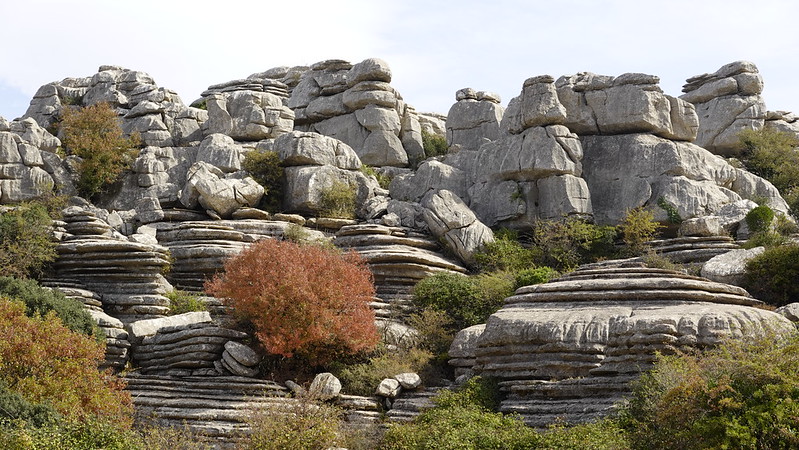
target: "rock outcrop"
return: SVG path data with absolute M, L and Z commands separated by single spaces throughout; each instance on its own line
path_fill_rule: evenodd
M 484 143 L 495 140 L 500 137 L 500 125 L 505 109 L 500 105 L 501 99 L 497 94 L 466 88 L 456 92 L 456 102 L 449 110 L 446 120 L 446 129 L 447 145 L 452 146 L 458 146 L 463 149 L 476 150 Z
M 60 141 L 38 125 L 33 119 L 26 119 L 9 123 L 0 117 L 0 204 L 17 203 L 40 198 L 52 192 L 55 186 L 63 187 L 65 193 L 74 193 L 71 177 L 64 166 L 61 158 L 54 153 Z
M 397 91 L 390 84 L 392 71 L 384 61 L 377 59 L 368 59 L 354 65 L 340 60 L 323 61 L 312 65 L 292 90 L 288 105 L 295 113 L 295 129 L 302 131 L 312 131 L 341 140 L 354 149 L 363 163 L 372 166 L 406 166 L 410 161 L 423 159 L 424 153 L 421 141 L 421 129 L 414 109 L 405 103 Z
M 684 95 L 679 98 L 694 105 L 699 119 L 699 127 L 696 137 L 696 144 L 716 154 L 728 156 L 737 156 L 744 148 L 738 137 L 739 132 L 748 129 L 757 130 L 763 128 L 766 115 L 766 107 L 761 95 L 763 88 L 763 81 L 756 66 L 752 62 L 738 61 L 724 66 L 712 74 L 707 73 L 689 78 L 683 88 Z
M 504 307 L 489 318 L 484 331 L 476 341 L 474 370 L 485 375 L 498 377 L 502 388 L 510 395 L 501 405 L 501 411 L 519 413 L 529 425 L 543 427 L 559 419 L 572 423 L 587 421 L 608 413 L 629 389 L 629 382 L 654 364 L 656 353 L 669 354 L 682 350 L 714 346 L 726 338 L 770 332 L 783 333 L 793 329 L 793 325 L 780 315 L 751 306 L 760 304 L 741 288 L 665 270 L 640 267 L 619 267 L 596 270 L 579 270 L 549 283 L 521 288 L 506 300 Z M 468 357 L 469 353 L 455 350 L 454 354 Z

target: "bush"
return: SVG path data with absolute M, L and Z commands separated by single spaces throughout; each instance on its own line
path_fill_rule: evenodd
M 69 421 L 38 427 L 29 427 L 20 422 L 0 423 L 0 437 L 3 443 L 3 448 L 12 449 L 61 450 L 65 449 L 76 450 L 93 450 L 97 449 L 112 450 L 150 449 L 158 447 L 150 447 L 142 444 L 133 432 L 114 423 L 98 420 L 90 420 L 85 422 Z
M 374 324 L 374 314 L 369 305 L 375 295 L 370 272 L 361 259 L 354 253 L 344 255 L 316 246 L 303 246 L 287 241 L 265 239 L 254 244 L 225 263 L 225 273 L 217 276 L 206 285 L 206 291 L 225 300 L 236 316 L 252 323 L 256 331 L 256 337 L 268 352 L 289 357 L 297 355 L 308 359 L 310 363 L 324 364 L 340 356 L 373 349 L 380 338 Z
M 392 377 L 401 373 L 414 372 L 418 373 L 423 371 L 433 358 L 432 354 L 428 351 L 416 349 L 410 349 L 401 351 L 379 351 L 365 362 L 350 364 L 336 363 L 331 366 L 331 372 L 335 374 L 341 382 L 343 391 L 349 394 L 368 396 L 374 395 L 377 386 L 383 379 Z
M 745 130 L 740 133 L 739 137 L 745 148 L 742 162 L 749 171 L 768 180 L 783 194 L 792 188 L 799 186 L 799 153 L 796 149 L 799 145 L 799 140 L 796 135 L 769 128 L 764 128 L 760 130 Z
M 515 276 L 514 290 L 524 286 L 526 286 L 544 283 L 558 276 L 558 272 L 548 267 L 547 266 L 534 268 L 524 269 L 516 273 Z
M 437 134 L 429 133 L 422 129 L 422 142 L 426 158 L 448 154 L 449 147 L 446 138 Z
M 60 415 L 49 405 L 42 403 L 32 403 L 25 399 L 22 395 L 7 388 L 3 382 L 0 382 L 0 423 L 20 422 L 33 427 L 40 427 L 55 423 L 60 419 Z
M 513 294 L 515 281 L 513 275 L 506 272 L 500 272 L 469 277 L 464 275 L 446 272 L 434 274 L 418 282 L 413 291 L 415 305 L 421 309 L 430 308 L 448 313 L 453 321 L 453 326 L 457 330 L 485 322 L 487 318 L 501 307 L 505 298 Z
M 424 308 L 419 312 L 411 314 L 407 320 L 407 324 L 418 333 L 416 346 L 421 349 L 429 351 L 435 355 L 439 355 L 447 353 L 454 339 L 455 331 L 453 325 L 453 320 L 447 312 L 431 308 Z
M 588 449 L 597 450 L 621 450 L 630 448 L 630 444 L 627 438 L 626 432 L 614 419 L 606 419 L 595 422 L 567 427 L 558 425 L 552 427 L 540 435 L 541 439 L 539 448 L 550 450 Z
M 62 142 L 68 153 L 80 157 L 78 187 L 79 191 L 86 197 L 92 197 L 117 180 L 122 171 L 128 168 L 138 153 L 135 149 L 141 144 L 137 134 L 126 138 L 122 130 L 120 120 L 115 110 L 107 103 L 99 103 L 85 108 L 74 108 L 68 107 L 63 109 L 60 126 L 63 137 Z
M 674 224 L 679 224 L 682 222 L 682 218 L 677 209 L 676 206 L 669 202 L 663 197 L 659 197 L 657 201 L 657 205 L 667 213 L 668 222 Z
M 170 301 L 170 306 L 169 315 L 176 315 L 189 312 L 208 311 L 208 306 L 204 301 L 195 295 L 181 290 L 174 290 L 164 294 Z
M 277 152 L 273 151 L 250 151 L 245 154 L 245 158 L 242 164 L 243 169 L 247 171 L 254 180 L 264 187 L 265 192 L 261 202 L 261 206 L 268 211 L 280 211 L 283 198 L 284 169 L 281 164 L 282 162 Z
M 773 220 L 775 215 L 772 209 L 765 205 L 760 205 L 751 210 L 745 217 L 746 222 L 751 233 L 764 232 L 768 230 Z
M 0 381 L 31 403 L 47 403 L 69 419 L 84 420 L 91 417 L 101 417 L 129 426 L 131 414 L 130 398 L 116 378 L 99 372 L 96 367 L 104 358 L 104 345 L 65 328 L 52 312 L 41 318 L 30 318 L 24 315 L 25 305 L 6 298 L 0 298 Z
M 654 239 L 661 226 L 658 222 L 654 221 L 654 213 L 642 207 L 638 207 L 627 211 L 623 220 L 620 226 L 623 242 L 626 244 L 628 252 L 632 255 L 640 255 L 646 252 L 647 248 L 646 243 Z
M 374 177 L 380 186 L 380 187 L 387 190 L 392 180 L 392 177 L 385 173 L 379 172 L 372 167 L 368 165 L 361 165 L 360 171 L 365 175 L 369 177 Z
M 539 265 L 551 267 L 559 271 L 571 270 L 580 264 L 615 255 L 615 248 L 614 243 L 617 232 L 616 227 L 606 226 L 596 226 L 578 218 L 566 218 L 558 221 L 540 221 L 535 224 L 533 231 L 533 238 L 534 246 L 537 252 L 537 261 Z
M 302 399 L 295 402 L 272 406 L 268 409 L 257 414 L 250 418 L 250 423 L 252 430 L 243 448 L 256 450 L 322 450 L 337 447 L 337 441 L 341 438 L 340 434 L 342 427 L 341 411 L 334 406 L 314 402 L 308 399 Z
M 536 259 L 537 255 L 535 251 L 524 247 L 519 241 L 518 232 L 511 230 L 503 229 L 495 232 L 495 240 L 484 245 L 483 247 L 474 257 L 477 264 L 481 271 L 489 272 L 492 271 L 518 271 L 530 268 L 536 266 Z
M 753 258 L 746 263 L 746 269 L 744 281 L 744 287 L 755 297 L 775 306 L 781 306 L 798 300 L 799 296 L 799 245 L 793 244 L 768 248 L 761 254 Z
M 75 332 L 99 338 L 103 343 L 105 337 L 90 315 L 84 308 L 81 302 L 68 298 L 59 291 L 41 287 L 35 280 L 19 279 L 8 277 L 0 277 L 0 296 L 6 296 L 12 299 L 21 301 L 25 306 L 25 314 L 29 317 L 44 317 L 52 310 L 65 327 Z
M 35 202 L 23 204 L 4 212 L 0 213 L 0 274 L 21 278 L 30 277 L 39 275 L 46 264 L 55 260 L 57 255 L 55 250 L 56 244 L 52 238 L 52 219 L 45 204 Z
M 320 195 L 320 214 L 325 217 L 349 219 L 355 218 L 356 198 L 357 193 L 355 187 L 344 181 L 334 180 L 332 185 L 321 190 Z
M 637 383 L 620 423 L 628 430 L 632 448 L 651 449 L 723 448 L 799 448 L 799 336 L 794 334 L 789 337 L 766 336 L 727 342 L 716 349 L 704 353 L 661 357 L 652 371 L 642 376 Z
M 409 424 L 391 424 L 386 434 L 382 449 L 527 449 L 536 448 L 540 440 L 539 434 L 526 426 L 518 417 L 492 412 L 493 407 L 497 405 L 496 385 L 487 380 L 482 380 L 478 377 L 468 381 L 466 385 L 457 392 L 444 392 L 434 399 L 436 407 L 425 411 Z

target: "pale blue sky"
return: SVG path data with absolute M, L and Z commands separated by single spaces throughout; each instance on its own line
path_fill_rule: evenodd
M 231 0 L 222 1 L 144 0 L 125 2 L 114 0 L 44 0 L 4 1 L 0 5 L 0 38 L 4 45 L 4 61 L 0 68 L 0 115 L 9 119 L 22 115 L 38 87 L 51 81 L 94 74 L 101 64 L 115 64 L 149 73 L 159 85 L 175 90 L 187 104 L 194 100 L 208 86 L 279 66 L 303 65 L 334 58 L 356 62 L 372 56 L 386 60 L 393 70 L 393 85 L 416 110 L 447 113 L 457 89 L 468 87 L 500 93 L 504 104 L 519 92 L 525 78 L 541 74 L 560 75 L 586 71 L 609 75 L 638 71 L 660 76 L 663 90 L 677 96 L 686 77 L 712 71 L 729 62 L 745 59 L 757 63 L 765 81 L 764 96 L 769 109 L 799 111 L 799 56 L 795 23 L 799 13 L 799 2 L 788 0 L 670 0 L 666 1 L 622 0 L 581 0 L 403 1 L 319 0 L 288 2 Z

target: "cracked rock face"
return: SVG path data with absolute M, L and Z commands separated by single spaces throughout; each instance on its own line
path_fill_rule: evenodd
M 450 191 L 444 190 L 427 193 L 420 204 L 425 208 L 424 217 L 433 235 L 446 241 L 449 247 L 467 264 L 474 264 L 474 254 L 482 248 L 486 243 L 493 242 L 494 238 L 492 230 L 478 220 L 474 213 L 469 209 L 463 201 Z
M 700 146 L 714 153 L 727 156 L 738 156 L 744 148 L 738 137 L 739 132 L 748 129 L 763 129 L 766 117 L 766 107 L 761 95 L 763 88 L 763 80 L 757 68 L 753 63 L 745 61 L 737 61 L 724 66 L 714 73 L 699 75 L 689 78 L 683 88 L 684 93 L 680 98 L 694 105 L 699 119 L 699 126 L 695 143 Z

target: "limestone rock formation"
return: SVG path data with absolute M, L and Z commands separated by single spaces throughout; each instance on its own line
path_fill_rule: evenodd
M 40 198 L 52 191 L 57 184 L 66 193 L 75 193 L 70 175 L 66 170 L 61 159 L 54 152 L 60 141 L 38 125 L 33 119 L 26 119 L 8 123 L 0 118 L 0 173 L 0 204 L 16 203 Z
M 130 70 L 116 66 L 101 66 L 93 76 L 81 78 L 67 78 L 59 82 L 53 82 L 43 86 L 37 92 L 23 118 L 34 118 L 39 125 L 46 128 L 53 124 L 63 108 L 74 105 L 88 106 L 105 101 L 118 110 L 122 118 L 123 128 L 126 133 L 138 132 L 146 145 L 165 147 L 195 143 L 202 140 L 201 124 L 207 120 L 207 111 L 185 106 L 175 92 L 168 89 L 158 87 L 152 77 L 143 72 Z
M 295 129 L 302 131 L 312 131 L 339 139 L 354 149 L 363 163 L 373 166 L 406 166 L 409 160 L 421 160 L 424 154 L 421 142 L 421 128 L 414 109 L 405 103 L 397 91 L 390 84 L 392 71 L 384 61 L 377 59 L 368 59 L 354 65 L 342 60 L 323 61 L 313 65 L 303 74 L 298 83 L 292 90 L 288 105 L 295 113 Z
M 456 145 L 469 150 L 477 150 L 483 143 L 497 139 L 500 135 L 500 125 L 505 109 L 500 105 L 501 99 L 497 94 L 481 91 L 477 92 L 469 87 L 456 92 L 456 102 L 449 110 L 446 121 L 446 130 L 447 144 L 451 146 Z
M 427 194 L 422 200 L 421 205 L 425 208 L 424 215 L 429 228 L 434 236 L 445 241 L 453 252 L 463 261 L 468 264 L 474 264 L 474 255 L 486 244 L 494 241 L 494 236 L 492 230 L 481 222 L 477 218 L 461 199 L 450 191 L 444 190 L 439 190 Z
M 684 95 L 679 98 L 695 105 L 696 111 L 699 118 L 699 126 L 695 143 L 713 153 L 728 156 L 737 156 L 744 148 L 737 135 L 744 129 L 762 129 L 766 115 L 766 107 L 761 95 L 763 88 L 763 81 L 756 66 L 752 62 L 738 61 L 724 66 L 712 74 L 707 73 L 689 78 L 683 88 Z
M 782 132 L 794 134 L 799 138 L 799 116 L 791 112 L 781 111 L 768 111 L 766 114 L 764 128 L 771 129 Z
M 216 167 L 205 162 L 199 161 L 190 167 L 186 177 L 186 185 L 180 193 L 180 203 L 189 208 L 200 206 L 215 213 L 221 218 L 229 218 L 238 208 L 257 206 L 264 194 L 264 188 L 244 172 L 236 172 L 226 175 Z
M 701 275 L 704 277 L 714 281 L 741 286 L 743 281 L 747 261 L 762 253 L 766 249 L 763 247 L 757 247 L 750 249 L 740 249 L 731 251 L 714 257 L 702 266 Z
M 584 72 L 571 76 L 564 76 L 558 79 L 556 83 L 558 100 L 565 106 L 566 120 L 560 121 L 572 131 L 580 135 L 600 135 L 639 133 L 651 133 L 667 139 L 691 141 L 696 137 L 698 122 L 694 108 L 689 102 L 663 94 L 658 84 L 660 79 L 656 76 L 637 73 L 630 73 L 615 77 L 599 75 Z
M 208 114 L 208 119 L 203 125 L 204 131 L 206 135 L 218 133 L 224 134 L 236 140 L 249 141 L 258 141 L 264 139 L 273 139 L 292 130 L 294 126 L 294 112 L 285 105 L 282 98 L 272 93 L 249 90 L 236 90 L 231 92 L 221 92 L 213 93 L 205 98 Z
M 777 211 L 787 212 L 787 205 L 774 186 L 764 180 L 741 169 L 734 168 L 722 158 L 712 154 L 694 144 L 669 140 L 649 134 L 638 133 L 609 136 L 583 136 L 582 141 L 584 154 L 583 159 L 583 176 L 591 193 L 595 221 L 604 224 L 618 224 L 627 210 L 640 206 L 650 207 L 655 213 L 655 219 L 664 222 L 668 221 L 668 213 L 657 204 L 664 200 L 675 207 L 680 216 L 684 219 L 713 214 L 721 210 L 725 205 L 745 199 L 765 198 L 770 206 Z
M 521 288 L 506 300 L 504 307 L 489 318 L 484 331 L 477 340 L 475 372 L 498 377 L 502 388 L 510 395 L 501 405 L 501 411 L 519 413 L 529 425 L 543 427 L 557 419 L 573 423 L 589 420 L 607 413 L 629 389 L 629 381 L 652 366 L 656 352 L 670 354 L 680 349 L 703 348 L 716 345 L 726 338 L 770 332 L 785 333 L 794 328 L 783 316 L 751 306 L 760 304 L 741 288 L 665 270 L 640 267 L 608 267 L 598 270 L 579 270 L 549 283 Z

